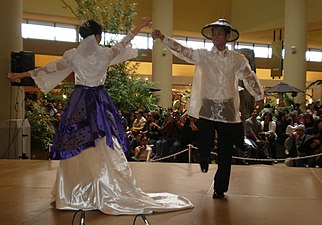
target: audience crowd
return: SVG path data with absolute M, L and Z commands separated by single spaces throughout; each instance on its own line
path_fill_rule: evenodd
M 322 139 L 321 133 L 322 129 L 322 107 L 318 104 L 304 111 L 298 109 L 290 111 L 285 109 L 265 108 L 261 111 L 254 110 L 250 118 L 244 120 L 244 141 L 235 145 L 236 149 L 235 155 L 247 159 L 235 162 L 242 164 L 256 163 L 255 159 L 265 159 L 264 162 L 270 164 L 278 162 L 278 159 L 291 158 L 290 162 L 286 160 L 287 166 L 301 166 L 310 167 L 321 166 L 322 157 L 320 156 L 310 158 L 309 156 L 321 153 L 322 149 L 321 145 Z M 165 112 L 161 115 L 159 111 L 145 112 L 139 110 L 135 112 L 136 119 L 131 123 L 130 121 L 127 128 L 131 145 L 131 153 L 135 156 L 135 147 L 140 145 L 139 138 L 147 138 L 147 143 L 151 148 L 151 153 L 144 159 L 141 158 L 136 160 L 145 161 L 168 156 L 188 148 L 188 144 L 196 146 L 196 135 L 198 131 L 198 127 L 191 127 L 190 119 L 186 113 L 181 113 L 177 109 Z M 187 161 L 187 155 L 171 157 L 169 161 Z M 216 146 L 212 151 L 216 153 Z M 259 160 L 257 162 L 263 163 Z
M 250 118 L 244 120 L 244 140 L 235 144 L 236 150 L 235 155 L 245 159 L 237 161 L 235 163 L 244 164 L 256 163 L 256 159 L 265 159 L 264 162 L 269 164 L 276 163 L 278 159 L 287 158 L 293 159 L 284 161 L 287 166 L 310 167 L 322 166 L 322 156 L 308 157 L 322 152 L 321 142 L 322 144 L 322 107 L 318 101 L 308 107 L 306 111 L 302 111 L 298 108 L 292 111 L 271 107 L 265 108 L 261 111 L 254 110 Z M 128 159 L 134 161 L 148 161 L 158 159 L 165 157 L 164 161 L 187 162 L 189 157 L 187 152 L 168 158 L 167 157 L 188 148 L 189 144 L 196 146 L 196 135 L 198 131 L 198 120 L 194 123 L 190 123 L 190 118 L 186 113 L 174 108 L 173 110 L 159 111 L 144 111 L 140 108 L 134 112 L 126 113 L 119 111 L 125 129 L 126 129 L 129 139 L 130 152 Z M 54 117 L 58 120 L 63 111 L 61 103 L 56 104 L 48 103 L 45 108 L 48 115 Z M 197 149 L 194 153 L 193 161 L 197 162 Z M 213 151 L 216 152 L 216 143 Z M 32 107 L 29 103 L 27 107 Z

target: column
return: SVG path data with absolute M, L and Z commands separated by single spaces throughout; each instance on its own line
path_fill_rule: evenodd
M 306 20 L 307 16 L 306 12 L 307 8 L 307 0 L 285 0 L 285 19 L 284 44 L 285 50 L 284 73 L 284 82 L 305 91 L 306 85 L 306 57 L 305 57 L 307 48 L 306 33 L 307 22 Z M 305 93 L 299 93 L 295 99 L 295 103 L 299 103 L 303 106 L 305 103 Z
M 1 105 L 0 110 L 0 158 L 16 158 L 17 152 L 22 150 L 12 141 L 18 139 L 18 137 L 19 127 L 17 119 L 21 120 L 24 112 L 23 103 L 23 89 L 16 87 L 12 87 L 9 81 L 6 79 L 7 73 L 11 71 L 11 51 L 21 51 L 23 48 L 22 44 L 21 31 L 22 9 L 22 0 L 10 0 L 2 2 L 0 9 L 0 26 L 2 32 L 0 36 L 0 77 L 0 91 L 1 89 L 0 102 Z
M 162 90 L 156 94 L 159 95 L 159 100 L 158 104 L 163 107 L 167 108 L 172 106 L 172 53 L 162 44 L 160 40 L 156 40 L 153 45 L 152 58 L 152 80 L 158 83 L 156 86 Z M 153 28 L 159 29 L 168 36 L 172 37 L 173 23 L 173 0 L 153 0 L 152 13 Z

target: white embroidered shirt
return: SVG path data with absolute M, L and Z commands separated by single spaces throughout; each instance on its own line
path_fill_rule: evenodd
M 214 46 L 211 51 L 204 49 L 194 49 L 185 47 L 180 44 L 171 38 L 165 37 L 162 42 L 173 52 L 173 54 L 189 63 L 195 64 L 195 71 L 188 114 L 195 118 L 203 118 L 215 121 L 230 123 L 236 123 L 241 122 L 239 108 L 240 102 L 238 90 L 238 80 L 243 80 L 245 87 L 255 98 L 257 100 L 263 99 L 264 95 L 262 88 L 256 75 L 251 69 L 248 61 L 245 56 L 237 52 L 226 49 L 224 51 L 220 51 Z

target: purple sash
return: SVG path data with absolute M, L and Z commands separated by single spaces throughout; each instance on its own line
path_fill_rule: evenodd
M 53 142 L 50 158 L 57 160 L 69 158 L 77 155 L 87 148 L 95 146 L 95 140 L 105 136 L 107 145 L 113 149 L 114 149 L 112 138 L 112 136 L 116 137 L 122 147 L 124 152 L 128 152 L 128 140 L 117 109 L 103 86 L 94 87 L 80 86 L 76 86 L 76 88 L 71 95 L 56 131 L 56 132 Z

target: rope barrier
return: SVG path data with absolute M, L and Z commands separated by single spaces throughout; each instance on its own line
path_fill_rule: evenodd
M 165 159 L 171 158 L 184 152 L 188 151 L 190 149 L 186 148 L 188 149 L 185 149 L 181 151 L 171 155 L 156 159 L 152 160 L 149 161 L 153 162 L 157 162 Z
M 292 157 L 280 159 L 268 159 L 250 158 L 234 156 L 232 158 L 234 159 L 251 161 L 255 161 L 272 162 L 276 161 L 281 162 L 285 162 L 285 160 L 299 160 L 303 159 L 312 158 L 320 156 L 322 156 L 322 153 L 318 153 L 318 154 L 311 155 L 298 157 Z M 194 149 L 198 150 L 198 148 L 190 144 L 187 144 L 188 148 L 174 154 L 151 160 L 149 161 L 154 162 L 156 162 L 161 161 L 166 159 L 171 158 L 178 155 L 183 153 L 187 151 L 189 151 L 189 157 L 188 162 L 191 163 L 191 150 Z M 213 152 L 210 154 L 217 155 L 217 153 Z
M 277 159 L 265 159 L 251 158 L 239 157 L 233 156 L 232 158 L 241 160 L 256 161 L 278 161 L 293 160 L 297 160 L 311 158 L 317 157 L 322 155 L 322 153 L 318 153 L 320 154 L 308 155 L 310 156 L 295 157 L 291 158 Z
M 198 148 L 190 144 L 186 145 L 188 146 L 188 148 L 174 154 L 160 158 L 153 160 L 151 160 L 151 162 L 155 162 L 170 158 L 174 157 L 174 156 L 178 155 L 187 151 L 189 151 L 188 162 L 191 163 L 191 150 L 194 149 L 198 149 Z

